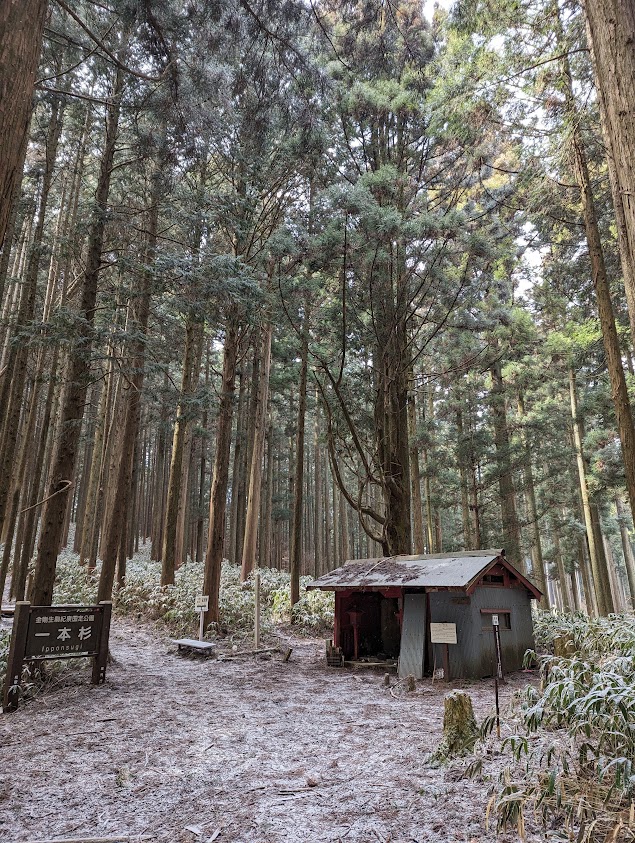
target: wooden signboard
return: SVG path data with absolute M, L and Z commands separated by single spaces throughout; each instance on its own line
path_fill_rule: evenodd
M 456 624 L 452 623 L 430 623 L 430 627 L 431 643 L 446 644 L 457 644 L 457 637 Z
M 197 595 L 195 599 L 195 610 L 200 611 L 207 612 L 209 607 L 209 595 Z
M 19 686 L 24 662 L 66 658 L 89 657 L 94 659 L 92 677 L 92 684 L 102 684 L 105 680 L 108 651 L 108 645 L 112 605 L 110 601 L 105 601 L 96 606 L 59 606 L 33 607 L 28 601 L 20 601 L 16 603 L 3 697 L 3 712 L 14 711 L 18 708 Z
M 456 624 L 447 622 L 435 623 L 430 622 L 430 639 L 432 644 L 439 644 L 443 645 L 442 653 L 443 661 L 443 668 L 439 669 L 435 668 L 433 672 L 433 678 L 442 678 L 449 683 L 450 679 L 450 663 L 449 644 L 457 644 L 457 635 Z

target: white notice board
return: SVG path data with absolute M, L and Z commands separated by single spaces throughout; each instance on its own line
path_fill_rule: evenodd
M 430 623 L 431 643 L 448 644 L 457 644 L 457 637 L 456 624 L 452 623 Z

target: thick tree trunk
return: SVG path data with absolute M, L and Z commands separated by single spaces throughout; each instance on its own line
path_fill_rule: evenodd
M 107 109 L 105 145 L 101 161 L 96 194 L 96 204 L 92 220 L 75 337 L 69 353 L 68 383 L 61 414 L 61 434 L 55 453 L 47 502 L 44 506 L 36 567 L 31 598 L 36 605 L 51 605 L 56 565 L 61 540 L 68 497 L 72 482 L 88 384 L 89 386 L 94 317 L 107 214 L 107 206 L 118 131 L 121 95 L 123 90 L 123 70 L 117 68 L 113 94 Z
M 216 436 L 216 448 L 210 497 L 210 506 L 207 549 L 205 561 L 203 593 L 209 596 L 208 610 L 205 614 L 204 621 L 205 626 L 219 621 L 219 600 L 221 569 L 223 557 L 226 523 L 226 510 L 236 371 L 239 346 L 239 333 L 235 318 L 230 318 L 226 332 L 223 356 L 223 367 L 220 400 Z
M 3 243 L 12 205 L 16 182 L 22 177 L 21 166 L 23 145 L 28 131 L 36 75 L 41 48 L 44 25 L 49 0 L 10 0 L 0 5 L 0 148 L 3 152 L 0 156 L 0 248 Z
M 619 3 L 615 0 L 585 0 L 584 5 L 587 23 L 587 33 L 592 55 L 600 101 L 605 140 L 608 155 L 612 161 L 609 173 L 618 223 L 619 241 L 625 284 L 631 285 L 635 280 L 635 182 L 632 163 L 635 158 L 635 49 L 635 9 L 631 2 Z M 635 302 L 635 290 L 629 289 L 627 295 L 630 310 Z

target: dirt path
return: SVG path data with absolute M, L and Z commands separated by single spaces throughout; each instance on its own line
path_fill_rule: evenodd
M 153 835 L 161 843 L 203 843 L 212 837 L 220 843 L 309 843 L 313 841 L 446 843 L 514 839 L 484 831 L 487 783 L 457 779 L 457 769 L 432 769 L 424 763 L 424 754 L 436 748 L 440 738 L 445 688 L 421 682 L 415 693 L 395 698 L 382 684 L 383 675 L 326 668 L 322 641 L 294 641 L 291 660 L 250 658 L 246 661 L 192 660 L 175 655 L 174 646 L 145 627 L 135 627 L 115 617 L 110 644 L 117 663 L 109 668 L 106 685 L 96 688 L 88 685 L 89 671 L 82 672 L 79 684 L 47 693 L 0 720 L 0 839 L 5 843 L 38 839 L 110 836 L 120 833 Z M 470 684 L 478 719 L 490 712 L 493 700 L 491 681 Z M 526 681 L 519 675 L 504 689 L 505 698 Z

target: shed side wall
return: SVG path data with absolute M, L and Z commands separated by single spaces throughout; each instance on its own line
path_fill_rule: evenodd
M 455 623 L 457 627 L 457 645 L 450 645 L 451 679 L 478 678 L 493 675 L 494 645 L 493 632 L 482 629 L 482 609 L 497 609 L 511 611 L 511 629 L 500 628 L 503 666 L 504 673 L 522 669 L 523 658 L 526 650 L 534 647 L 533 625 L 531 615 L 531 598 L 524 588 L 496 588 L 478 587 L 472 595 L 469 604 L 461 603 L 461 596 L 455 592 L 434 592 L 430 594 L 430 621 L 435 622 L 446 622 Z M 442 665 L 441 645 L 434 645 L 437 665 Z

